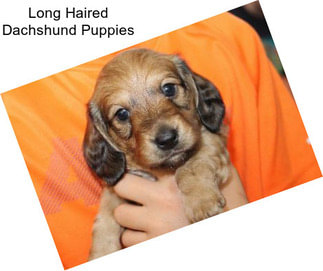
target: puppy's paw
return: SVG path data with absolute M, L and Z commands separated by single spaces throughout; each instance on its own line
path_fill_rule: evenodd
M 95 220 L 93 227 L 92 234 L 92 244 L 89 255 L 88 259 L 89 261 L 114 252 L 119 250 L 122 248 L 120 240 L 120 237 L 124 229 L 118 224 L 116 222 L 112 216 L 108 216 L 107 213 L 101 214 L 103 213 L 99 213 Z
M 213 216 L 218 214 L 222 212 L 224 207 L 226 203 L 224 196 L 218 191 L 214 191 L 213 193 L 208 193 L 208 195 L 204 197 L 195 197 L 191 195 L 184 196 L 184 200 L 185 204 L 186 214 L 191 223 L 193 223 Z
M 90 261 L 98 258 L 112 253 L 117 251 L 121 249 L 121 245 L 118 243 L 114 242 L 114 244 L 102 245 L 101 247 L 92 247 L 89 254 L 88 259 L 88 261 Z

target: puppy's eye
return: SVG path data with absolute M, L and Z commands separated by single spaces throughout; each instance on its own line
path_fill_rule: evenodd
M 119 109 L 116 113 L 116 117 L 119 119 L 117 120 L 124 121 L 128 120 L 130 115 L 129 111 L 123 108 L 121 109 Z
M 171 83 L 168 83 L 162 86 L 162 91 L 166 97 L 171 97 L 175 96 L 176 92 L 176 85 Z

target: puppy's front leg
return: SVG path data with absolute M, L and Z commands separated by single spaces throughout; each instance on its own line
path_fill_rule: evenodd
M 100 205 L 98 214 L 95 221 L 93 226 L 92 237 L 92 245 L 89 256 L 89 261 L 94 259 L 103 256 L 121 249 L 120 237 L 123 229 L 115 220 L 113 214 L 114 209 L 124 201 L 118 197 L 109 187 L 105 187 L 102 192 Z
M 212 134 L 206 131 L 203 132 L 201 146 L 198 152 L 180 168 L 176 172 L 176 179 L 178 186 L 184 197 L 184 202 L 186 214 L 191 223 L 199 221 L 222 212 L 223 208 L 225 205 L 225 200 L 220 190 L 219 186 L 229 178 L 230 174 L 230 164 L 229 156 L 225 147 L 225 141 L 221 136 Z

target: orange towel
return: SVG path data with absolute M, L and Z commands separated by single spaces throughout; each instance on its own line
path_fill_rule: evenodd
M 319 177 L 321 173 L 311 147 L 308 143 L 306 132 L 294 101 L 266 56 L 258 36 L 249 25 L 229 14 L 222 14 L 140 44 L 135 47 L 146 47 L 162 52 L 180 55 L 194 71 L 211 80 L 219 89 L 226 105 L 226 120 L 230 128 L 228 146 L 232 160 L 239 173 L 249 200 L 253 201 Z M 99 183 L 91 173 L 83 159 L 81 146 L 86 124 L 86 104 L 92 94 L 97 76 L 104 64 L 114 56 L 106 56 L 2 94 L 3 99 L 25 160 L 59 253 L 65 268 L 73 267 L 86 261 L 91 241 L 91 229 L 97 208 L 101 189 Z

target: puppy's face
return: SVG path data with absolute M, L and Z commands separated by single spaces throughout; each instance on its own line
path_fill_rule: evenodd
M 93 102 L 98 105 L 109 127 L 108 134 L 120 151 L 126 154 L 127 163 L 133 166 L 138 165 L 145 168 L 176 167 L 186 159 L 199 140 L 200 133 L 198 117 L 194 105 L 194 91 L 187 86 L 181 77 L 173 61 L 170 56 L 160 55 L 150 51 L 130 51 L 119 56 L 105 68 L 97 85 L 97 91 Z
M 102 71 L 97 83 L 94 94 L 89 104 L 90 120 L 85 138 L 85 156 L 90 166 L 102 177 L 114 167 L 118 167 L 115 162 L 119 159 L 121 166 L 126 160 L 129 168 L 149 169 L 164 168 L 175 169 L 188 159 L 198 145 L 201 133 L 201 124 L 212 126 L 213 116 L 207 116 L 208 104 L 215 103 L 213 98 L 206 102 L 201 104 L 202 96 L 201 91 L 197 85 L 197 81 L 202 79 L 191 73 L 189 69 L 184 62 L 175 56 L 161 54 L 148 50 L 141 49 L 137 50 L 131 50 L 121 54 L 108 63 Z M 98 167 L 92 163 L 96 156 L 110 156 L 114 151 L 113 157 L 107 157 L 105 162 L 107 166 Z M 108 145 L 104 149 L 102 141 Z M 223 111 L 219 117 L 222 122 Z M 203 81 L 199 85 L 210 83 Z M 214 128 L 219 128 L 218 122 Z M 94 150 L 94 145 L 100 146 Z M 204 118 L 200 116 L 204 114 Z

